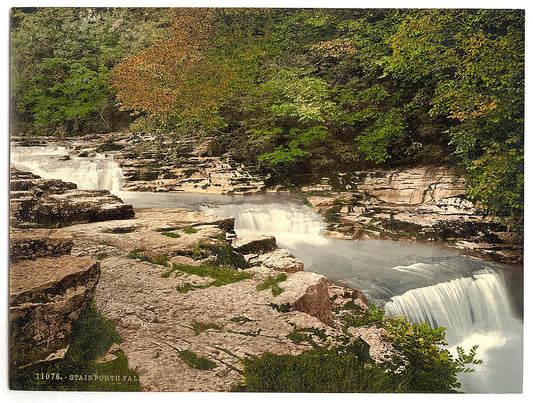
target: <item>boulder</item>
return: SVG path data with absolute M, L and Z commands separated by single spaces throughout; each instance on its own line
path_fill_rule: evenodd
M 271 301 L 279 306 L 290 304 L 291 309 L 306 313 L 317 318 L 328 325 L 333 322 L 332 308 L 331 304 L 327 278 L 325 276 L 310 272 L 301 271 L 290 275 L 287 279 L 279 284 L 283 291 L 277 297 L 273 297 Z
M 263 253 L 271 251 L 277 248 L 275 236 L 270 236 L 260 235 L 258 236 L 253 236 L 240 238 L 236 238 L 232 243 L 232 248 L 238 252 L 244 254 L 259 253 Z
M 100 275 L 100 266 L 97 261 L 69 256 L 60 257 L 42 257 L 35 260 L 21 260 L 12 264 L 10 270 L 10 304 L 9 317 L 10 327 L 9 344 L 11 368 L 20 368 L 48 360 L 61 358 L 69 345 L 71 332 L 76 321 L 94 295 L 96 286 Z
M 304 266 L 303 262 L 293 256 L 288 249 L 279 248 L 263 254 L 255 255 L 249 255 L 245 256 L 249 265 L 252 266 L 263 266 L 278 271 L 290 273 L 298 272 L 303 270 Z
M 46 229 L 34 229 L 30 230 L 10 229 L 10 256 L 12 260 L 29 259 L 34 259 L 39 257 L 52 256 L 59 256 L 69 254 L 73 246 L 73 237 L 68 233 L 60 230 Z

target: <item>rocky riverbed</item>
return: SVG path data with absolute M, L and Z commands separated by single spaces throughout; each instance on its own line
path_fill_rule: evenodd
M 466 254 L 510 264 L 521 264 L 523 260 L 523 246 L 520 234 L 510 231 L 497 218 L 484 216 L 466 197 L 467 181 L 459 170 L 441 166 L 383 170 L 378 169 L 362 172 L 346 172 L 327 177 L 307 179 L 310 185 L 291 186 L 291 190 L 301 194 L 305 201 L 321 214 L 328 225 L 325 236 L 354 240 L 383 239 L 435 242 L 461 251 Z M 279 185 L 267 187 L 268 178 L 253 167 L 240 166 L 228 155 L 213 157 L 209 152 L 211 139 L 192 136 L 174 139 L 142 134 L 110 133 L 77 139 L 75 148 L 72 141 L 56 143 L 73 146 L 70 153 L 60 157 L 66 160 L 72 157 L 83 158 L 100 153 L 110 154 L 119 163 L 124 174 L 123 189 L 131 191 L 162 192 L 183 192 L 233 194 L 286 191 L 286 187 Z M 14 139 L 16 144 L 26 145 L 51 141 L 45 138 L 28 144 L 22 139 Z
M 94 296 L 99 312 L 113 321 L 123 341 L 119 347 L 126 354 L 130 367 L 137 370 L 141 386 L 145 391 L 228 391 L 240 381 L 241 358 L 266 352 L 296 354 L 312 347 L 307 343 L 296 343 L 287 336 L 298 329 L 313 327 L 334 335 L 340 332 L 338 318 L 348 300 L 367 310 L 367 302 L 363 293 L 330 283 L 324 276 L 303 271 L 303 264 L 285 250 L 278 248 L 273 237 L 265 236 L 243 239 L 235 238 L 232 219 L 208 215 L 184 209 L 167 210 L 143 209 L 135 211 L 115 198 L 101 193 L 80 195 L 75 186 L 59 181 L 50 182 L 29 173 L 12 170 L 10 302 L 10 365 L 13 370 L 47 361 L 61 360 L 69 346 L 70 334 L 76 319 Z M 376 360 L 382 359 L 391 348 L 381 337 L 381 329 L 367 327 L 355 329 L 357 336 L 367 341 Z M 208 261 L 234 265 L 230 274 L 237 277 L 230 281 L 194 269 L 204 267 Z M 185 350 L 216 364 L 210 369 L 192 368 L 182 357 Z M 277 278 L 278 293 L 268 283 Z M 39 205 L 47 205 L 46 209 L 37 210 Z M 33 212 L 27 215 L 25 205 Z

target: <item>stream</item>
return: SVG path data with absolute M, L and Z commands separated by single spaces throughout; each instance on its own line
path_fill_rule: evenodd
M 472 258 L 428 244 L 374 240 L 352 241 L 332 239 L 322 236 L 325 225 L 321 217 L 299 199 L 287 194 L 266 194 L 241 196 L 183 193 L 146 193 L 121 191 L 122 173 L 117 163 L 106 154 L 98 154 L 91 158 L 70 157 L 67 161 L 61 158 L 72 150 L 63 146 L 11 147 L 11 163 L 17 168 L 30 171 L 45 178 L 53 178 L 76 183 L 80 189 L 107 189 L 135 208 L 187 208 L 211 214 L 235 217 L 235 231 L 239 236 L 256 235 L 274 235 L 279 246 L 289 249 L 292 254 L 304 262 L 305 270 L 322 274 L 331 280 L 363 291 L 371 301 L 384 308 L 387 315 L 407 315 L 410 320 L 447 328 L 446 339 L 453 354 L 456 346 L 462 346 L 467 351 L 475 344 L 480 344 L 476 357 L 483 360 L 483 364 L 475 366 L 475 372 L 461 375 L 462 391 L 469 393 L 520 393 L 522 388 L 523 344 L 523 320 L 518 314 L 509 297 L 511 291 L 501 266 L 495 263 Z

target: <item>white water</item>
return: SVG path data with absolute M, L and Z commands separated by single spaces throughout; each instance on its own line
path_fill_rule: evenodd
M 450 351 L 454 352 L 457 346 L 462 346 L 467 350 L 474 345 L 480 345 L 476 357 L 485 361 L 481 366 L 477 366 L 474 374 L 463 374 L 462 379 L 462 390 L 466 392 L 483 393 L 503 393 L 520 391 L 521 385 L 523 360 L 522 355 L 522 324 L 514 315 L 508 302 L 509 298 L 502 273 L 497 270 L 490 269 L 477 272 L 470 277 L 456 279 L 432 286 L 413 289 L 401 295 L 395 296 L 384 306 L 387 316 L 405 315 L 411 320 L 419 323 L 427 322 L 433 327 L 441 326 L 447 329 L 446 339 L 450 346 Z
M 514 316 L 501 270 L 497 264 L 473 259 L 434 247 L 411 243 L 380 241 L 343 241 L 323 237 L 324 223 L 316 213 L 297 199 L 281 195 L 236 196 L 172 193 L 145 193 L 119 192 L 122 176 L 118 167 L 111 159 L 103 157 L 90 160 L 73 157 L 71 161 L 59 161 L 58 157 L 69 151 L 59 147 L 33 148 L 12 149 L 12 161 L 22 168 L 47 178 L 57 178 L 77 183 L 80 188 L 100 187 L 112 190 L 128 203 L 138 208 L 147 207 L 173 208 L 184 207 L 220 215 L 235 217 L 235 230 L 240 236 L 259 234 L 275 235 L 279 245 L 288 248 L 297 257 L 304 261 L 306 269 L 326 275 L 330 280 L 342 282 L 366 292 L 370 299 L 383 305 L 388 315 L 407 315 L 411 320 L 448 328 L 447 339 L 452 352 L 458 344 L 468 350 L 473 344 L 479 344 L 477 358 L 483 359 L 484 363 L 462 379 L 463 391 L 475 393 L 519 393 L 522 389 L 522 322 Z
M 119 164 L 113 160 L 113 158 L 104 154 L 97 154 L 93 157 L 79 157 L 70 154 L 74 149 L 61 146 L 41 146 L 37 147 L 11 147 L 11 164 L 17 168 L 29 171 L 46 179 L 60 179 L 64 181 L 76 183 L 79 189 L 93 190 L 104 189 L 115 192 L 120 190 L 122 186 L 123 175 Z M 61 158 L 69 155 L 69 160 L 61 160 Z

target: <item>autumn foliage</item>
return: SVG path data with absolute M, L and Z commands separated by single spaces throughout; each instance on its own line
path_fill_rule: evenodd
M 179 8 L 170 10 L 173 17 L 173 22 L 168 39 L 126 59 L 114 69 L 111 76 L 113 85 L 117 92 L 117 97 L 123 109 L 131 110 L 135 113 L 142 112 L 165 117 L 180 116 L 185 119 L 200 117 L 205 121 L 216 112 L 219 101 L 226 91 L 233 77 L 231 70 L 215 63 L 208 56 L 213 29 L 213 10 L 206 8 Z

